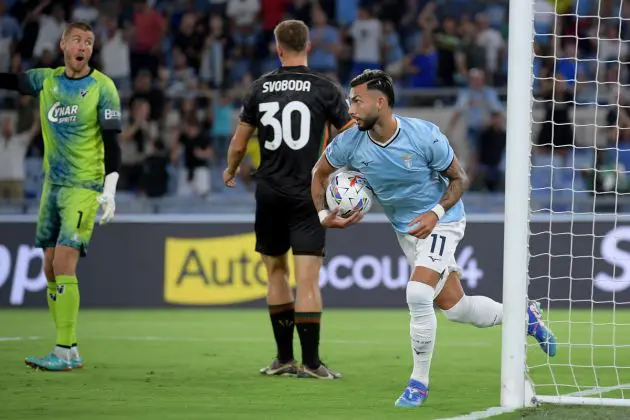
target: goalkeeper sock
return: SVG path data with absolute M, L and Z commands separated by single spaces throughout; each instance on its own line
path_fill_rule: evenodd
M 319 346 L 320 334 L 321 312 L 295 312 L 295 322 L 301 344 L 302 352 L 302 363 L 306 366 L 312 369 L 318 368 L 321 364 L 319 357 Z
M 56 277 L 57 290 L 55 307 L 58 326 L 57 331 L 57 346 L 67 348 L 71 348 L 72 344 L 76 342 L 76 326 L 80 301 L 78 283 L 76 276 L 69 276 L 61 275 Z
M 413 364 L 413 370 L 410 378 L 416 380 L 427 386 L 429 385 L 429 374 L 436 333 L 437 325 L 435 311 L 433 306 L 434 292 L 434 288 L 426 284 L 416 281 L 409 281 L 406 290 L 406 297 L 410 312 L 410 330 Z
M 277 348 L 277 359 L 282 362 L 287 362 L 294 359 L 293 348 L 293 338 L 295 322 L 294 321 L 295 314 L 293 301 L 292 302 L 279 305 L 269 305 L 268 307 L 272 326 Z
M 47 282 L 47 301 L 50 314 L 54 324 L 56 330 L 57 328 L 57 324 L 56 309 L 55 305 L 56 301 L 56 282 Z
M 481 328 L 491 327 L 502 323 L 503 310 L 503 305 L 485 296 L 468 296 L 464 295 L 462 299 L 450 309 L 443 311 L 448 320 L 452 321 L 471 324 Z

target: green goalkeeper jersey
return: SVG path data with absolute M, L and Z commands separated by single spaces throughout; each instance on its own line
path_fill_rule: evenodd
M 42 68 L 29 70 L 19 76 L 21 90 L 33 96 L 39 96 L 41 125 L 45 148 L 44 155 L 44 168 L 46 179 L 50 184 L 102 191 L 105 175 L 102 130 L 121 130 L 121 112 L 118 92 L 112 80 L 101 72 L 92 69 L 88 75 L 77 79 L 67 78 L 63 66 L 55 69 Z

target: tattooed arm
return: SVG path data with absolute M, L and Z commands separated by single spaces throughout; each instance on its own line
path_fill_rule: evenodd
M 446 192 L 443 195 L 438 206 L 428 212 L 422 214 L 412 220 L 409 224 L 409 234 L 418 238 L 423 239 L 429 236 L 439 220 L 449 208 L 455 205 L 469 185 L 468 177 L 463 169 L 460 165 L 456 157 L 453 157 L 451 162 L 447 169 L 441 172 L 442 175 L 448 178 L 450 182 Z
M 439 204 L 447 211 L 460 200 L 463 194 L 469 188 L 469 180 L 466 173 L 459 163 L 457 158 L 453 156 L 453 160 L 447 169 L 441 173 L 444 176 L 449 179 L 450 182 L 447 190 L 442 197 Z

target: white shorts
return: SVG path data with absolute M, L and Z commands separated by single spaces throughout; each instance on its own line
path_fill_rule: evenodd
M 423 239 L 419 239 L 413 236 L 396 232 L 399 243 L 412 269 L 419 266 L 428 268 L 442 274 L 441 278 L 436 288 L 435 297 L 439 294 L 450 272 L 462 273 L 456 262 L 455 253 L 457 247 L 464 235 L 466 224 L 466 220 L 461 220 L 456 222 L 438 224 L 427 238 Z

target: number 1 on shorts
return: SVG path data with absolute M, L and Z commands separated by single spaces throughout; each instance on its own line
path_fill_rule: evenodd
M 432 240 L 431 248 L 430 251 L 431 253 L 435 253 L 435 249 L 438 237 L 438 235 L 434 233 L 435 234 L 431 234 Z M 439 235 L 440 240 L 441 238 L 441 243 L 439 252 L 439 256 L 443 256 L 443 252 L 444 252 L 446 238 L 443 235 Z

